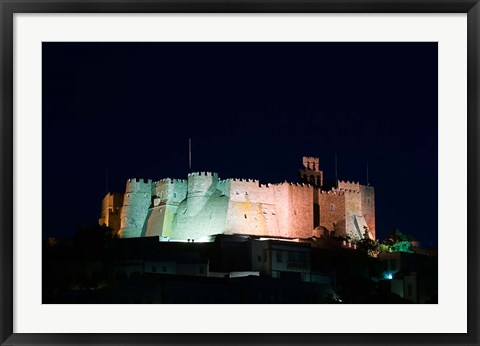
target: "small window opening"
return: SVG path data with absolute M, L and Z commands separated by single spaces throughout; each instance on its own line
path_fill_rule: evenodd
M 278 250 L 277 251 L 277 261 L 278 263 L 282 263 L 283 259 L 283 258 L 282 254 L 283 255 L 282 251 Z

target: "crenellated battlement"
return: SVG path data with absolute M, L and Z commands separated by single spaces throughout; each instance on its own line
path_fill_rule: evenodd
M 347 181 L 339 180 L 338 183 L 338 187 L 339 189 L 348 190 L 360 191 L 360 186 L 359 182 L 352 181 L 351 183 L 348 179 Z
M 209 177 L 213 177 L 218 178 L 218 173 L 212 172 L 207 172 L 203 171 L 201 172 L 192 172 L 188 174 L 188 177 L 203 176 Z
M 128 179 L 128 182 L 132 183 L 136 183 L 151 184 L 152 182 L 152 180 L 151 179 L 133 178 L 132 179 Z
M 126 185 L 126 193 L 140 192 L 141 193 L 151 193 L 152 187 L 153 187 L 152 180 L 150 179 L 145 179 L 131 178 L 133 179 L 128 179 Z
M 270 186 L 279 186 L 286 185 L 299 187 L 312 188 L 312 185 L 307 183 L 291 182 L 286 180 L 284 181 L 279 183 L 267 184 Z
M 244 182 L 259 183 L 259 180 L 254 179 L 240 178 L 230 178 L 226 179 L 227 181 Z
M 218 173 L 201 171 L 203 172 L 193 172 L 188 175 L 187 189 L 189 197 L 207 197 L 213 194 L 217 187 L 218 181 Z
M 352 185 L 359 185 L 361 184 L 357 181 L 352 181 L 350 182 L 349 180 L 343 181 L 345 180 L 339 180 L 338 182 L 339 184 Z
M 155 182 L 156 185 L 164 183 L 168 183 L 172 182 L 172 179 L 170 178 L 162 178 Z
M 259 187 L 262 188 L 267 188 L 267 189 L 272 187 L 276 185 L 275 184 L 269 183 L 265 184 L 260 184 Z
M 305 187 L 306 185 L 304 183 L 292 182 L 287 183 L 291 186 L 295 186 L 300 187 L 300 186 Z

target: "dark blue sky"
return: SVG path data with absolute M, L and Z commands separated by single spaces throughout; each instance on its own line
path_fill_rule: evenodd
M 192 171 L 205 170 L 219 172 L 220 177 L 256 178 L 264 182 L 295 180 L 302 156 L 318 156 L 327 182 L 334 180 L 334 157 L 337 152 L 339 179 L 366 181 L 366 165 L 368 160 L 370 183 L 375 187 L 377 236 L 381 239 L 395 229 L 414 235 L 427 246 L 437 244 L 437 164 L 438 158 L 437 95 L 437 43 L 43 43 L 43 236 L 72 235 L 77 224 L 87 225 L 96 223 L 100 213 L 101 200 L 106 190 L 106 168 L 108 164 L 108 190 L 123 192 L 127 178 L 186 178 L 188 171 L 188 137 L 192 138 L 193 154 Z

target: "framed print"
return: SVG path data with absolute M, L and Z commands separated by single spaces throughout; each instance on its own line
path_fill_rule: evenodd
M 415 2 L 314 1 L 310 2 L 134 2 L 2 1 L 2 156 L 2 234 L 2 344 L 269 344 L 478 344 L 478 160 L 479 6 L 477 1 Z

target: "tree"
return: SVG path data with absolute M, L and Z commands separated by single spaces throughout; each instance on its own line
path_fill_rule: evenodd
M 387 248 L 389 252 L 411 252 L 411 242 L 416 239 L 412 235 L 404 234 L 397 229 L 387 236 L 383 242 L 383 243 Z
M 364 231 L 363 238 L 358 241 L 357 244 L 360 248 L 366 250 L 369 255 L 372 256 L 376 257 L 378 255 L 379 249 L 379 243 L 375 240 L 370 238 L 370 232 L 368 227 L 364 225 Z

